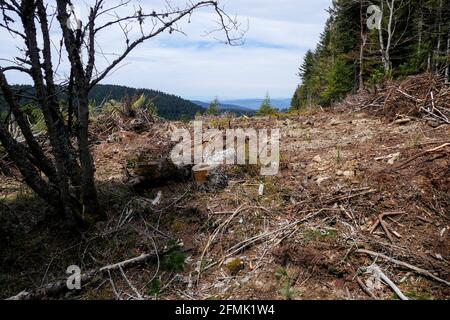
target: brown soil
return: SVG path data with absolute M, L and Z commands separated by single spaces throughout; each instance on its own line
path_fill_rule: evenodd
M 128 157 L 138 152 L 158 152 L 154 143 L 147 142 L 155 137 L 151 131 L 141 133 L 117 132 L 113 134 L 120 138 L 103 139 L 93 147 L 101 200 L 108 212 L 108 221 L 99 224 L 79 237 L 61 227 L 56 217 L 20 183 L 10 178 L 0 177 L 1 217 L 15 232 L 4 232 L 1 248 L 0 299 L 64 277 L 67 266 L 77 264 L 85 270 L 125 260 L 145 252 L 174 250 L 187 260 L 183 270 L 163 262 L 167 254 L 144 265 L 126 271 L 127 279 L 147 298 L 178 299 L 369 299 L 355 280 L 358 275 L 365 283 L 370 278 L 359 269 L 371 265 L 376 259 L 354 251 L 363 248 L 377 252 L 427 270 L 445 280 L 450 281 L 450 244 L 449 240 L 450 196 L 450 148 L 446 147 L 423 155 L 403 166 L 410 158 L 450 141 L 450 128 L 447 124 L 434 128 L 425 122 L 413 119 L 401 125 L 369 114 L 328 110 L 301 115 L 292 115 L 277 119 L 233 119 L 232 127 L 280 128 L 282 133 L 281 148 L 281 172 L 276 177 L 263 177 L 251 166 L 225 167 L 230 186 L 222 190 L 206 191 L 191 182 L 169 182 L 161 187 L 135 191 L 127 183 L 126 170 Z M 378 258 L 377 263 L 386 275 L 411 299 L 449 299 L 450 293 L 448 286 Z M 127 299 L 136 295 L 119 272 L 110 279 L 95 279 L 80 292 L 70 293 L 60 298 L 93 299 Z M 229 249 L 245 240 L 280 228 L 309 216 L 303 222 L 263 238 L 229 256 Z M 381 227 L 370 232 L 380 213 L 399 211 L 404 214 L 385 218 L 393 243 Z M 397 299 L 390 287 L 382 285 L 371 290 L 379 299 Z M 243 267 L 232 273 L 224 263 L 227 258 L 238 258 Z M 265 185 L 263 197 L 257 194 L 260 183 Z M 151 205 L 160 191 L 162 203 Z M 221 226 L 239 208 L 236 216 Z M 196 271 L 201 264 L 202 271 L 199 278 Z

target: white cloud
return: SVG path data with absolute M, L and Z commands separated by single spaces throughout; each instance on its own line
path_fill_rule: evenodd
M 315 47 L 327 16 L 325 9 L 331 4 L 330 0 L 223 0 L 224 8 L 231 14 L 238 14 L 238 19 L 246 24 L 248 19 L 250 28 L 245 36 L 246 44 L 239 47 L 231 47 L 220 44 L 210 36 L 204 37 L 204 32 L 214 27 L 215 15 L 208 10 L 203 9 L 193 15 L 191 24 L 183 23 L 179 26 L 187 33 L 188 37 L 178 34 L 165 34 L 156 39 L 151 40 L 136 49 L 129 57 L 124 64 L 103 82 L 156 89 L 190 98 L 208 99 L 217 95 L 223 98 L 239 98 L 262 97 L 268 90 L 273 97 L 290 97 L 299 81 L 296 73 L 304 53 L 309 49 Z M 104 52 L 118 52 L 124 44 L 120 29 L 115 29 L 102 33 L 98 41 Z M 0 31 L 0 58 L 10 58 L 16 50 L 7 33 Z M 144 11 L 148 12 L 163 0 L 140 1 Z M 10 82 L 25 82 L 23 75 L 15 74 L 10 78 Z M 104 59 L 99 59 L 99 70 L 104 64 Z M 64 71 L 68 67 L 63 63 L 60 70 Z M 55 43 L 59 43 L 58 36 L 54 34 Z M 179 0 L 172 2 L 182 4 L 186 1 Z

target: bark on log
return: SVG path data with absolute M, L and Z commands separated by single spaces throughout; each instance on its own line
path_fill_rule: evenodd
M 133 171 L 137 176 L 131 180 L 131 184 L 136 188 L 141 188 L 154 187 L 166 184 L 170 181 L 183 181 L 188 179 L 190 175 L 190 166 L 182 167 L 176 166 L 167 156 L 156 160 L 147 160 L 136 163 L 136 166 Z

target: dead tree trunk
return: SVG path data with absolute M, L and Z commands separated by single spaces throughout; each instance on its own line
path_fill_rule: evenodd
M 89 132 L 89 91 L 119 65 L 138 45 L 167 31 L 175 31 L 178 22 L 191 15 L 194 10 L 209 7 L 218 15 L 222 30 L 225 35 L 225 42 L 229 44 L 240 44 L 243 35 L 236 20 L 225 13 L 216 0 L 189 2 L 182 8 L 170 8 L 161 12 L 144 13 L 141 8 L 121 17 L 112 15 L 107 19 L 99 19 L 122 7 L 125 11 L 129 1 L 121 1 L 118 5 L 107 7 L 106 0 L 96 0 L 90 10 L 86 25 L 78 23 L 76 29 L 70 28 L 68 10 L 72 5 L 71 0 L 56 0 L 56 17 L 60 25 L 51 27 L 49 22 L 55 15 L 51 7 L 42 0 L 0 0 L 0 29 L 22 40 L 25 45 L 24 58 L 3 59 L 15 65 L 0 67 L 0 88 L 25 141 L 21 144 L 10 133 L 5 123 L 0 123 L 0 141 L 18 168 L 27 184 L 42 198 L 55 208 L 64 213 L 68 221 L 75 221 L 81 224 L 90 224 L 105 217 L 99 205 L 95 183 L 95 171 L 94 162 L 90 151 Z M 36 105 L 43 113 L 47 131 L 51 154 L 46 154 L 36 140 L 30 126 L 21 110 L 18 99 L 7 80 L 5 72 L 22 72 L 30 76 L 33 82 Z M 123 29 L 126 48 L 101 72 L 95 66 L 97 52 L 95 40 L 98 34 L 122 23 L 136 24 L 141 31 L 134 40 L 127 29 Z M 66 116 L 60 107 L 60 98 L 58 94 L 61 87 L 67 92 L 66 85 L 58 85 L 55 81 L 55 68 L 52 63 L 52 49 L 61 56 L 64 47 L 68 58 L 70 74 L 68 94 L 69 114 L 69 127 L 66 123 Z M 61 50 L 55 49 L 51 41 L 50 35 L 58 26 L 62 34 Z M 77 149 L 71 142 L 72 121 L 76 121 Z M 147 19 L 151 21 L 151 30 L 145 31 L 143 21 Z M 97 26 L 96 21 L 102 21 L 103 25 Z M 77 108 L 76 112 L 72 112 L 75 103 Z M 231 35 L 235 32 L 239 32 L 237 37 Z M 82 60 L 85 55 L 88 61 Z
M 387 29 L 387 43 L 384 52 L 384 68 L 387 73 L 391 70 L 392 65 L 390 56 L 390 52 L 393 39 L 394 32 L 393 27 L 393 20 L 395 8 L 395 0 L 392 0 L 391 3 L 387 2 L 387 4 L 389 11 L 389 17 Z
M 447 34 L 447 39 L 446 58 L 446 65 L 447 65 L 445 73 L 445 78 L 447 83 L 449 83 L 450 81 L 450 25 L 449 23 Z
M 78 37 L 75 33 L 80 33 L 81 29 L 74 32 L 68 27 L 67 0 L 57 0 L 57 15 L 63 34 L 64 42 L 72 68 L 78 106 L 78 134 L 79 158 L 81 166 L 81 172 L 82 196 L 84 208 L 83 219 L 90 222 L 103 218 L 103 214 L 98 203 L 97 192 L 95 186 L 94 169 L 94 165 L 89 146 L 89 102 L 88 98 L 89 88 L 89 83 L 81 60 L 80 45 Z
M 364 52 L 367 41 L 367 35 L 364 30 L 365 21 L 363 8 L 363 4 L 364 0 L 360 0 L 360 49 L 359 62 L 358 87 L 358 91 L 360 91 L 364 90 L 364 77 L 363 79 L 364 71 Z

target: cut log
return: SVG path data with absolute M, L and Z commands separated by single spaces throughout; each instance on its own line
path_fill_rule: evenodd
M 212 175 L 217 168 L 217 166 L 204 164 L 198 164 L 192 168 L 194 179 L 198 184 L 204 184 L 207 180 L 209 175 Z
M 149 161 L 142 160 L 136 163 L 132 171 L 134 177 L 129 181 L 134 187 L 139 188 L 154 187 L 164 185 L 171 181 L 184 181 L 189 179 L 191 166 L 185 166 L 179 167 L 172 162 L 170 158 L 163 157 L 157 160 L 147 160 Z
M 220 190 L 222 190 L 228 186 L 228 178 L 220 166 L 214 165 L 200 164 L 193 167 L 192 171 L 194 179 L 199 187 L 204 191 L 209 192 L 214 192 Z

